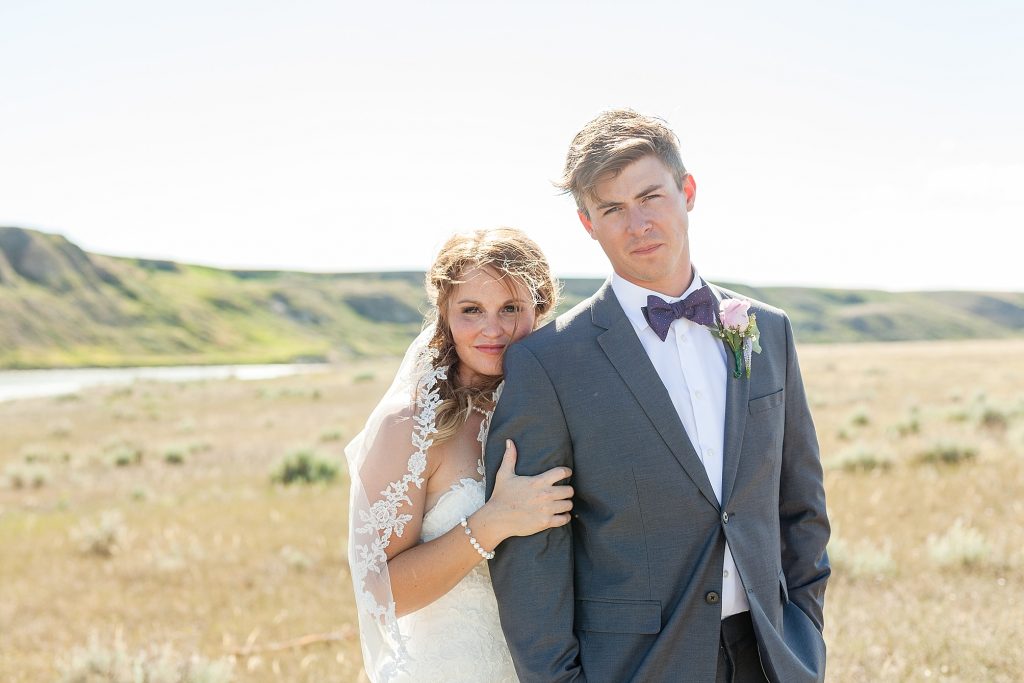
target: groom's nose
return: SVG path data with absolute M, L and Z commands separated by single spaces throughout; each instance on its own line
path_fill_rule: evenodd
M 631 232 L 641 233 L 645 232 L 652 226 L 649 218 L 642 206 L 634 206 L 628 208 L 628 215 L 629 223 L 628 227 Z

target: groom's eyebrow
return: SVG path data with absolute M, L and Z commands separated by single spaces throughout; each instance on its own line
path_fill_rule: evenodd
M 634 199 L 639 199 L 651 193 L 662 189 L 662 184 L 654 184 L 645 188 L 635 195 Z M 600 211 L 604 209 L 622 205 L 622 202 L 607 201 L 599 203 L 596 207 L 596 210 Z
M 662 189 L 662 184 L 654 184 L 644 189 L 640 192 L 633 198 L 639 199 L 651 193 Z

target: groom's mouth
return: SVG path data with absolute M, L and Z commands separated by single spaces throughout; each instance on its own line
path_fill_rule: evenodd
M 663 245 L 659 244 L 654 244 L 650 245 L 646 245 L 642 247 L 635 249 L 630 253 L 641 256 L 650 254 L 654 252 L 659 249 Z

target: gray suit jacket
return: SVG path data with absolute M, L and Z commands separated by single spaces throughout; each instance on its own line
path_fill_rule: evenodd
M 825 551 L 829 533 L 818 446 L 801 379 L 790 322 L 782 311 L 754 302 L 763 352 L 753 358 L 751 379 L 728 377 L 722 507 L 718 504 L 703 465 L 694 452 L 666 390 L 608 283 L 591 298 L 506 350 L 504 388 L 492 420 L 486 452 L 488 497 L 508 438 L 515 440 L 519 455 L 517 474 L 536 474 L 561 464 L 573 468 L 574 515 L 570 525 L 502 542 L 490 567 L 503 628 L 522 682 L 715 681 L 719 639 L 722 580 L 724 545 L 728 539 L 748 600 L 764 671 L 770 680 L 787 683 L 824 680 L 823 599 L 830 568 Z M 718 298 L 738 296 L 712 286 Z

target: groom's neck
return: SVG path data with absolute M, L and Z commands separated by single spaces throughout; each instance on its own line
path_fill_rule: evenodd
M 686 267 L 680 269 L 679 275 L 673 274 L 663 278 L 646 278 L 639 275 L 625 273 L 615 270 L 616 274 L 623 279 L 637 286 L 671 298 L 681 297 L 691 285 L 695 276 L 695 271 L 691 262 Z

